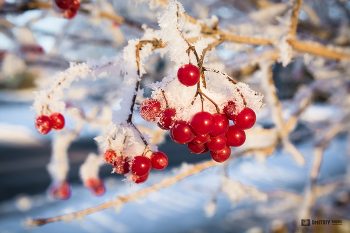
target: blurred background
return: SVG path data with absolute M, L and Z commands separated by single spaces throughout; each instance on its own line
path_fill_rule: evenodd
M 342 226 L 314 226 L 307 228 L 307 232 L 350 232 L 349 140 L 350 66 L 349 60 L 333 60 L 300 53 L 285 67 L 278 62 L 273 65 L 273 78 L 286 122 L 291 117 L 302 100 L 307 98 L 310 102 L 298 116 L 296 125 L 289 135 L 289 140 L 306 159 L 306 164 L 300 167 L 280 144 L 270 153 L 259 153 L 242 156 L 232 159 L 226 165 L 211 168 L 143 198 L 137 203 L 127 203 L 119 210 L 109 209 L 92 214 L 78 222 L 65 223 L 59 222 L 28 230 L 35 232 L 295 232 L 301 219 L 298 212 L 309 184 L 315 147 L 334 125 L 342 126 L 332 138 L 324 153 L 317 181 L 319 193 L 315 201 L 311 219 L 342 219 Z M 66 19 L 52 6 L 50 1 L 12 0 L 0 0 L 0 233 L 23 232 L 27 230 L 21 223 L 29 217 L 38 218 L 51 217 L 80 210 L 100 204 L 119 195 L 125 195 L 149 186 L 188 168 L 193 164 L 211 159 L 210 154 L 200 155 L 190 153 L 187 147 L 174 143 L 166 133 L 158 146 L 169 158 L 169 167 L 163 171 L 152 171 L 147 182 L 137 186 L 122 181 L 123 176 L 111 173 L 111 166 L 106 164 L 101 167 L 99 174 L 106 184 L 106 193 L 100 197 L 93 196 L 91 192 L 83 186 L 79 176 L 79 169 L 90 152 L 99 153 L 94 139 L 101 131 L 98 126 L 86 124 L 68 150 L 70 167 L 67 179 L 73 188 L 71 198 L 67 200 L 58 200 L 51 198 L 48 191 L 52 184 L 47 168 L 52 152 L 52 145 L 56 132 L 43 136 L 34 128 L 35 114 L 30 108 L 34 99 L 33 92 L 48 86 L 55 74 L 68 68 L 70 62 L 85 62 L 89 59 L 114 56 L 121 52 L 129 39 L 140 38 L 143 34 L 142 24 L 158 30 L 157 13 L 164 8 L 156 1 L 112 1 L 104 0 L 88 1 L 82 0 L 77 16 L 71 20 Z M 281 39 L 293 1 L 273 0 L 210 0 L 192 1 L 182 0 L 186 13 L 203 22 L 215 14 L 219 21 L 218 28 L 240 35 Z M 299 15 L 297 38 L 304 41 L 313 41 L 350 55 L 350 2 L 339 0 L 305 0 Z M 237 80 L 248 83 L 253 90 L 266 94 L 259 78 L 259 65 L 248 65 L 251 59 L 271 50 L 271 46 L 248 45 L 230 42 L 217 47 L 215 61 L 223 64 L 224 71 Z M 86 79 L 73 84 L 66 94 L 66 104 L 86 113 L 114 92 L 116 100 L 120 92 L 122 78 L 108 78 L 96 80 Z M 151 93 L 147 85 L 165 77 L 172 63 L 167 56 L 161 57 L 157 54 L 151 56 L 145 64 L 147 73 L 143 78 L 144 97 L 150 97 Z M 257 124 L 251 131 L 251 142 L 257 140 L 261 144 L 269 144 L 277 135 L 257 134 L 275 128 L 269 102 L 259 113 Z M 241 185 L 252 187 L 262 192 L 255 196 L 250 192 L 235 195 L 234 190 Z M 156 125 L 147 124 L 137 115 L 135 121 L 152 132 L 156 132 Z M 74 117 L 66 115 L 67 129 L 75 129 Z M 122 22 L 116 15 L 123 18 Z

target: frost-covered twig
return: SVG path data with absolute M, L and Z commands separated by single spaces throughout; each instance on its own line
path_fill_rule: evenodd
M 303 5 L 303 0 L 294 0 L 293 3 L 293 7 L 292 11 L 290 27 L 288 32 L 287 37 L 290 39 L 294 39 L 296 34 L 298 22 L 298 19 L 299 13 L 301 9 L 302 3 Z
M 305 189 L 304 200 L 299 212 L 299 219 L 296 219 L 297 222 L 300 219 L 304 219 L 311 218 L 312 213 L 312 209 L 317 199 L 317 195 L 321 195 L 320 190 L 329 190 L 327 189 L 320 189 L 317 185 L 317 181 L 323 157 L 323 153 L 325 149 L 328 145 L 331 140 L 344 129 L 345 124 L 348 123 L 350 115 L 348 112 L 339 121 L 335 123 L 326 131 L 327 133 L 316 143 L 316 147 L 314 150 L 314 155 L 313 162 L 311 168 L 310 175 L 310 179 L 308 184 Z M 299 227 L 298 232 L 301 232 L 301 228 Z
M 260 67 L 262 72 L 262 83 L 266 91 L 266 95 L 267 99 L 270 104 L 272 112 L 272 118 L 274 123 L 276 127 L 285 150 L 292 154 L 294 160 L 300 165 L 304 164 L 305 160 L 303 156 L 289 140 L 289 133 L 286 128 L 282 113 L 282 107 L 280 102 L 277 96 L 276 90 L 273 79 L 272 72 L 272 64 L 270 60 L 266 60 L 260 63 Z
M 162 188 L 167 187 L 176 183 L 185 178 L 198 173 L 206 169 L 216 166 L 222 165 L 212 160 L 194 165 L 189 169 L 172 177 L 164 179 L 164 180 L 157 184 L 142 190 L 133 193 L 126 196 L 120 196 L 116 198 L 101 205 L 70 214 L 60 216 L 51 218 L 41 219 L 28 220 L 25 224 L 28 226 L 38 226 L 53 222 L 62 221 L 67 218 L 73 219 L 75 218 L 80 219 L 89 214 L 105 209 L 113 207 L 119 209 L 126 203 L 143 197 Z M 251 152 L 251 150 L 247 150 L 237 154 L 241 155 Z M 234 159 L 237 155 L 231 155 Z

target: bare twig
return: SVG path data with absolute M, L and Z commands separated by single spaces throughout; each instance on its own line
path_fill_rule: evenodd
M 290 39 L 294 39 L 296 34 L 298 21 L 298 16 L 302 6 L 303 0 L 294 0 L 294 1 L 291 18 L 291 22 L 287 37 Z

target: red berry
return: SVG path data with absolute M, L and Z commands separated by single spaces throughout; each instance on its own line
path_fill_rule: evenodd
M 245 132 L 234 125 L 230 126 L 228 131 L 226 134 L 227 141 L 227 145 L 234 147 L 238 147 L 242 145 L 243 145 L 244 141 L 245 143 L 246 137 Z
M 199 154 L 205 154 L 209 151 L 209 147 L 208 149 L 206 145 L 206 149 L 202 152 Z
M 143 176 L 148 173 L 151 169 L 151 162 L 149 158 L 142 156 L 136 156 L 132 161 L 131 165 L 131 169 L 132 173 L 138 176 Z
M 100 196 L 104 194 L 105 193 L 105 189 L 104 182 L 99 178 L 88 178 L 84 183 L 85 186 L 90 189 L 95 196 Z
M 148 178 L 149 174 L 150 173 L 146 173 L 146 174 L 142 176 L 138 176 L 134 174 L 132 176 L 132 181 L 137 184 L 145 182 Z
M 38 132 L 45 135 L 51 131 L 52 127 L 52 123 L 51 119 L 48 116 L 42 115 L 38 117 L 35 122 L 35 125 Z
M 53 188 L 52 188 L 50 192 L 52 197 L 64 200 L 69 198 L 71 193 L 70 188 L 68 181 L 62 181 L 60 184 Z
M 159 102 L 156 100 L 151 99 L 147 99 L 142 102 L 139 111 L 140 109 L 140 114 L 142 118 L 149 122 L 154 122 L 159 115 L 161 110 L 161 106 Z
M 219 115 L 220 114 L 215 114 L 213 115 L 214 119 L 214 128 L 212 132 L 209 134 L 212 136 L 217 136 L 226 134 L 227 130 L 228 132 L 229 125 L 229 121 L 227 117 L 223 114 Z
M 173 108 L 168 108 L 166 109 L 160 113 L 159 118 L 160 118 L 158 124 L 159 127 L 165 130 L 169 130 L 171 128 L 175 121 L 174 118 L 176 114 L 176 110 Z
M 112 163 L 114 158 L 116 155 L 114 151 L 112 150 L 107 150 L 104 154 L 104 158 L 106 162 L 111 163 Z
M 80 1 L 78 0 L 73 0 L 73 4 L 72 2 L 70 9 L 77 11 L 80 7 Z
M 113 166 L 115 170 L 115 172 L 122 175 L 127 174 L 130 170 L 130 165 L 126 156 L 116 156 L 113 162 Z
M 229 101 L 226 106 L 225 106 L 223 110 L 228 119 L 233 120 L 235 115 L 236 110 L 236 106 L 234 102 L 233 101 Z
M 209 134 L 213 131 L 214 127 L 214 117 L 208 112 L 198 112 L 192 117 L 191 124 L 192 129 L 197 133 L 195 134 Z
M 200 134 L 196 135 L 194 139 L 191 142 L 195 144 L 203 144 L 209 140 L 210 139 L 210 135 L 208 134 Z
M 214 151 L 219 151 L 223 149 L 226 146 L 227 140 L 224 134 L 219 136 L 215 137 L 212 136 L 206 143 L 206 147 L 207 146 L 209 150 Z
M 56 113 L 52 113 L 50 116 L 50 119 L 52 123 L 52 129 L 57 130 L 61 130 L 65 125 L 65 119 L 62 114 L 61 114 L 57 112 Z
M 185 64 L 179 68 L 177 75 L 179 82 L 186 86 L 192 86 L 198 83 L 198 82 L 200 78 L 200 73 L 199 69 L 195 66 L 191 64 Z
M 187 143 L 193 140 L 195 135 L 193 133 L 190 125 L 183 121 L 179 121 L 175 123 L 170 133 L 172 138 L 176 143 L 183 144 Z
M 255 124 L 256 120 L 256 115 L 254 111 L 252 109 L 248 108 L 244 108 L 240 113 L 235 116 L 233 120 L 235 125 L 239 128 L 243 130 L 250 129 Z
M 27 45 L 25 44 L 20 46 L 20 52 L 23 54 L 44 54 L 44 50 L 40 45 L 34 44 L 29 44 Z
M 168 164 L 168 157 L 162 152 L 158 151 L 153 154 L 152 155 L 150 159 L 151 161 L 152 167 L 157 170 L 162 170 L 166 168 Z
M 66 9 L 63 13 L 63 17 L 67 19 L 72 19 L 76 16 L 77 12 L 77 10 L 71 9 Z
M 191 142 L 187 143 L 187 145 L 189 149 L 191 152 L 192 153 L 200 154 L 201 153 L 207 148 L 205 144 L 194 144 L 192 140 Z
M 225 161 L 229 158 L 231 154 L 231 150 L 229 146 L 225 146 L 224 149 L 223 149 L 219 151 L 212 151 L 210 152 L 212 159 L 216 161 L 216 162 L 220 162 L 220 163 Z
M 56 5 L 61 9 L 65 9 L 63 10 L 70 8 L 73 3 L 74 0 L 55 0 Z

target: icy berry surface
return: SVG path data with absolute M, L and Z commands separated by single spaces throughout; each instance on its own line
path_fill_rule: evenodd
M 38 132 L 45 135 L 51 131 L 52 127 L 52 123 L 51 119 L 48 116 L 42 115 L 38 117 L 35 122 L 35 125 Z
M 154 122 L 159 115 L 161 111 L 161 106 L 159 102 L 159 101 L 151 99 L 147 99 L 143 101 L 140 107 L 140 114 L 142 118 L 149 122 Z

